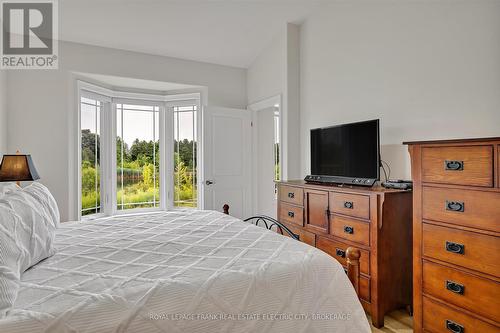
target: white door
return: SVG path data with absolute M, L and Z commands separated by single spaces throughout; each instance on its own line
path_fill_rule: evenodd
M 203 208 L 221 211 L 224 204 L 228 204 L 230 208 L 230 215 L 241 218 L 249 217 L 251 209 L 250 181 L 251 177 L 250 163 L 251 149 L 251 116 L 248 110 L 213 107 L 205 107 L 203 111 L 203 173 L 201 185 L 203 189 Z

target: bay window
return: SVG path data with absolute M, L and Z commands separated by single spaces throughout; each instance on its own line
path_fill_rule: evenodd
M 192 98 L 192 94 L 184 100 L 178 96 L 173 100 L 169 101 L 170 96 L 122 93 L 101 88 L 92 91 L 92 85 L 82 84 L 79 90 L 79 215 L 87 217 L 116 214 L 141 210 L 168 209 L 172 207 L 198 207 L 198 166 L 199 98 Z

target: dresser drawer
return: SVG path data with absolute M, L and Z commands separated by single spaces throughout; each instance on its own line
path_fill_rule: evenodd
M 335 236 L 348 240 L 362 244 L 368 246 L 370 245 L 370 224 L 366 222 L 361 221 L 335 215 L 331 215 L 330 220 L 330 233 Z
M 279 215 L 280 221 L 285 221 L 302 227 L 303 225 L 303 208 L 301 207 L 291 205 L 281 202 L 280 201 L 279 208 Z
M 302 188 L 293 187 L 281 185 L 279 187 L 279 200 L 297 205 L 302 206 L 303 204 L 303 195 L 304 193 Z
M 489 145 L 483 146 L 442 147 L 432 147 L 422 148 L 422 178 L 423 182 L 428 182 L 450 184 L 478 186 L 493 187 L 493 146 Z
M 500 327 L 496 327 L 492 325 L 468 315 L 450 308 L 423 296 L 423 327 L 426 332 L 439 333 L 451 333 L 455 332 L 468 333 L 495 333 L 499 332 Z
M 423 255 L 429 257 L 437 259 L 491 275 L 496 276 L 500 275 L 499 265 L 500 261 L 500 238 L 498 237 L 444 227 L 423 223 Z
M 288 224 L 285 225 L 294 233 L 298 235 L 299 235 L 299 239 L 302 243 L 303 242 L 312 246 L 315 246 L 316 242 L 316 235 L 310 232 L 303 230 L 302 228 L 296 227 L 288 223 Z M 284 231 L 283 230 L 283 235 L 288 236 L 290 236 Z M 278 230 L 277 232 L 281 234 Z
M 316 247 L 322 250 L 330 255 L 339 261 L 343 266 L 347 265 L 345 254 L 347 249 L 350 246 L 344 243 L 329 239 L 325 237 L 317 236 L 316 243 Z M 365 250 L 360 249 L 361 253 L 360 262 L 360 272 L 369 275 L 371 270 L 369 269 L 370 263 L 370 252 Z
M 425 293 L 457 306 L 491 319 L 496 320 L 500 319 L 500 283 L 492 280 L 486 279 L 451 268 L 430 262 L 423 262 L 423 289 Z
M 485 192 L 470 190 L 439 188 L 424 186 L 422 191 L 423 209 L 423 219 L 430 220 L 440 221 L 453 224 L 500 232 L 500 192 Z
M 329 203 L 330 211 L 344 215 L 366 219 L 370 219 L 370 200 L 369 196 L 353 194 L 346 193 L 330 192 Z

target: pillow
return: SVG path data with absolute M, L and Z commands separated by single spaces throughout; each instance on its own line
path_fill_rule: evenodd
M 0 204 L 0 292 L 0 319 L 4 317 L 13 305 L 16 298 L 19 286 L 18 284 L 21 272 L 21 263 L 27 255 L 26 251 L 23 247 L 17 235 L 21 225 L 19 218 L 14 212 L 3 204 Z
M 48 197 L 45 192 L 46 188 L 35 185 L 34 187 L 30 185 L 25 189 L 9 192 L 0 198 L 0 319 L 7 315 L 16 299 L 21 275 L 27 269 L 55 253 L 54 241 L 56 226 L 55 221 L 59 222 L 57 214 L 50 208 L 52 196 Z
M 4 183 L 0 183 L 0 197 L 1 197 L 9 192 L 17 190 L 21 188 L 15 183 L 11 182 L 6 182 Z
M 21 190 L 28 195 L 32 196 L 40 205 L 40 207 L 43 211 L 48 216 L 52 223 L 56 228 L 59 227 L 60 221 L 60 215 L 56 201 L 52 195 L 47 187 L 42 184 L 37 182 L 34 182 Z

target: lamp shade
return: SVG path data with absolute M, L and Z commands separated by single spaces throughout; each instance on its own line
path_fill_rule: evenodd
M 3 155 L 2 161 L 0 165 L 0 182 L 23 181 L 32 181 L 36 180 L 40 178 L 32 160 L 31 155 Z

